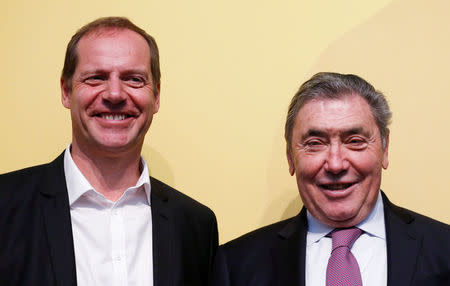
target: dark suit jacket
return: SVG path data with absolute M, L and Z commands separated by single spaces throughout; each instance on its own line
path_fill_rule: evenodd
M 69 203 L 64 173 L 62 153 L 56 160 L 48 164 L 0 175 L 0 286 L 12 285 L 50 285 L 69 286 L 76 285 L 76 272 Z M 154 286 L 194 285 L 198 286 L 207 284 L 214 254 L 218 243 L 217 224 L 214 214 L 211 210 L 154 178 L 151 178 L 151 201 L 153 236 L 153 264 Z
M 305 260 L 307 225 L 306 211 L 304 207 L 299 215 L 293 218 L 261 228 L 219 247 L 214 265 L 212 286 L 305 286 Z M 450 226 L 394 205 L 383 195 L 387 244 L 388 276 L 388 286 L 433 285 L 450 285 Z

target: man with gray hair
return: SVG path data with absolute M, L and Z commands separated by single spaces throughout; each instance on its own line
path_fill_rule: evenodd
M 394 205 L 380 189 L 382 170 L 388 168 L 389 126 L 391 112 L 384 96 L 365 80 L 357 76 L 332 73 L 318 73 L 302 85 L 290 103 L 285 127 L 286 151 L 290 174 L 295 175 L 299 191 L 304 206 L 298 216 L 259 229 L 227 243 L 219 248 L 214 266 L 212 286 L 333 285 L 391 285 L 450 285 L 450 226 Z
M 218 243 L 217 226 L 214 214 L 210 209 L 149 175 L 147 162 L 140 156 L 145 136 L 160 105 L 160 73 L 158 48 L 153 37 L 127 19 L 120 17 L 109 17 L 96 20 L 79 29 L 68 44 L 61 80 L 62 105 L 70 110 L 72 122 L 72 141 L 63 153 L 51 163 L 0 175 L 0 286 L 34 285 L 85 286 L 102 285 L 146 285 L 163 286 L 186 285 L 207 286 L 213 257 Z

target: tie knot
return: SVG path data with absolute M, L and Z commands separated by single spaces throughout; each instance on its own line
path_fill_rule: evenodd
M 336 229 L 331 233 L 332 239 L 332 250 L 333 250 L 339 247 L 346 247 L 351 248 L 353 244 L 356 240 L 362 233 L 362 230 L 358 228 L 354 227 L 350 228 L 340 229 Z

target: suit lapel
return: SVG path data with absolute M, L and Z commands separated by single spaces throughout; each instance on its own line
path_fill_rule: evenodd
M 41 194 L 41 199 L 42 213 L 50 251 L 50 257 L 55 277 L 56 285 L 66 286 L 76 285 L 76 276 L 75 261 L 69 204 L 67 190 L 65 180 L 63 163 L 64 153 L 48 165 L 48 169 L 40 182 Z
M 305 266 L 306 244 L 307 225 L 306 210 L 304 207 L 298 216 L 297 216 L 278 233 L 280 241 L 272 250 L 273 264 L 275 268 L 275 281 L 280 285 L 305 286 Z
M 172 250 L 172 240 L 170 218 L 170 214 L 168 206 L 168 197 L 161 184 L 152 178 L 151 178 L 151 200 L 152 222 L 153 250 L 153 274 L 154 286 L 166 286 L 173 285 L 173 278 L 169 269 L 173 271 L 172 260 L 173 255 Z
M 412 230 L 411 225 L 415 219 L 412 217 L 401 208 L 392 204 L 383 193 L 383 197 L 385 217 L 386 236 L 388 273 L 388 286 L 403 285 L 410 285 L 413 277 L 418 255 L 423 238 Z
M 417 259 L 423 238 L 413 230 L 411 225 L 415 219 L 412 217 L 401 208 L 394 205 L 388 200 L 386 196 L 382 193 L 384 205 L 386 234 L 388 273 L 388 286 L 405 285 L 410 285 L 414 274 Z M 279 233 L 280 238 L 280 242 L 277 246 L 273 248 L 272 254 L 276 273 L 276 279 L 279 285 L 305 285 L 305 263 L 307 227 L 306 210 L 304 207 L 300 214 Z

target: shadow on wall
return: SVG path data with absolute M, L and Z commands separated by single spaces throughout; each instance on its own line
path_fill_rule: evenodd
M 283 130 L 275 133 L 273 137 L 272 150 L 267 177 L 268 191 L 266 195 L 268 203 L 260 221 L 261 226 L 267 225 L 275 222 L 295 216 L 300 212 L 302 205 L 298 190 L 295 186 L 296 186 L 295 176 L 289 176 L 289 170 L 286 156 L 280 156 L 279 147 L 284 148 Z
M 312 70 L 311 74 L 324 70 L 330 70 L 360 74 L 385 93 L 394 113 L 393 122 L 391 128 L 390 165 L 383 179 L 383 186 L 394 201 L 397 197 L 405 206 L 414 208 L 429 215 L 444 218 L 448 212 L 441 210 L 440 202 L 432 197 L 447 197 L 447 187 L 440 182 L 447 180 L 446 164 L 450 159 L 450 150 L 434 143 L 439 142 L 448 142 L 450 132 L 448 112 L 450 105 L 450 82 L 448 78 L 450 71 L 450 34 L 448 30 L 450 23 L 448 12 L 450 8 L 450 2 L 441 0 L 423 1 L 398 0 L 391 3 L 366 22 L 356 27 L 331 44 L 324 52 Z M 434 191 L 426 196 L 422 195 L 425 188 Z M 435 142 L 434 136 L 440 137 Z
M 324 52 L 310 71 L 310 76 L 321 71 L 333 71 L 343 73 L 352 73 L 360 75 L 386 94 L 394 114 L 394 122 L 392 135 L 396 136 L 394 142 L 391 146 L 391 160 L 397 156 L 403 156 L 395 165 L 391 164 L 390 171 L 394 173 L 396 182 L 401 181 L 411 185 L 401 186 L 400 194 L 406 188 L 413 188 L 418 197 L 420 188 L 411 179 L 411 171 L 419 178 L 426 165 L 443 165 L 445 160 L 450 160 L 450 151 L 439 148 L 426 148 L 427 139 L 424 133 L 431 134 L 441 134 L 445 130 L 449 131 L 447 111 L 450 104 L 450 99 L 446 95 L 450 93 L 450 82 L 447 77 L 450 72 L 450 40 L 448 11 L 450 10 L 450 3 L 446 1 L 415 1 L 399 0 L 391 3 L 367 21 L 357 26 L 332 43 Z M 269 174 L 268 181 L 271 194 L 283 194 L 272 199 L 261 222 L 267 223 L 288 218 L 299 213 L 302 204 L 297 190 L 287 190 L 280 192 L 283 182 L 274 182 L 281 177 Z M 401 150 L 392 155 L 392 145 L 401 146 Z M 436 192 L 443 192 L 444 185 L 436 186 Z M 277 158 L 272 158 L 271 163 L 284 164 Z M 382 181 L 395 186 L 388 176 Z M 441 173 L 432 175 L 446 178 L 443 169 Z M 426 111 L 426 118 L 417 116 Z M 414 154 L 414 156 L 406 156 L 400 154 Z M 423 183 L 430 184 L 424 178 Z M 397 125 L 402 127 L 396 130 Z M 419 155 L 417 150 L 421 150 Z
M 263 219 L 263 223 L 266 225 L 277 221 L 286 219 L 297 215 L 300 211 L 303 205 L 297 190 L 295 189 L 288 189 L 283 192 L 283 195 L 276 199 L 272 199 L 270 204 L 267 209 L 266 214 Z M 284 209 L 280 209 L 280 205 L 285 206 Z M 274 214 L 278 214 L 279 217 L 274 218 Z
M 168 162 L 161 154 L 152 147 L 148 146 L 144 143 L 142 150 L 142 155 L 148 164 L 150 176 L 154 177 L 159 180 L 171 186 L 174 186 L 174 176 L 173 171 Z M 154 171 L 152 167 L 152 166 L 156 166 Z M 158 172 L 155 172 L 156 168 Z
M 421 1 L 398 0 L 387 6 L 366 22 L 356 27 L 331 44 L 323 53 L 316 64 L 312 69 L 311 74 L 319 71 L 330 70 L 341 72 L 359 73 L 370 81 L 394 85 L 401 88 L 401 94 L 411 96 L 419 96 L 417 88 L 430 88 L 424 83 L 431 82 L 435 85 L 444 85 L 448 90 L 449 80 L 443 82 L 439 79 L 445 79 L 448 73 L 439 75 L 438 71 L 450 71 L 450 56 L 448 52 L 450 45 L 450 41 L 448 12 L 450 8 L 450 2 L 434 0 L 425 2 Z

